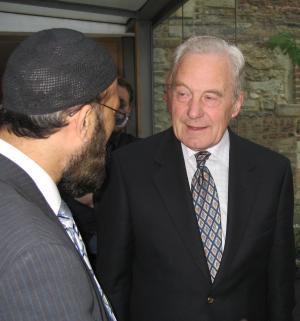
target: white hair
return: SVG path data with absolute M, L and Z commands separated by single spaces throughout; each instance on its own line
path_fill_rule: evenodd
M 190 38 L 181 44 L 176 48 L 173 56 L 173 60 L 170 73 L 168 80 L 172 81 L 175 74 L 182 58 L 187 54 L 191 53 L 202 54 L 218 54 L 222 55 L 227 56 L 232 68 L 233 82 L 234 98 L 237 99 L 244 86 L 245 70 L 245 60 L 243 55 L 241 51 L 234 45 L 229 44 L 223 39 L 211 36 L 195 36 Z

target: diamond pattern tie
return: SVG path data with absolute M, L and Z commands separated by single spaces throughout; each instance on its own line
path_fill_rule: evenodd
M 83 241 L 77 227 L 70 210 L 66 203 L 61 199 L 61 205 L 57 216 L 59 220 L 63 226 L 68 235 L 74 244 L 78 252 L 79 252 L 88 268 L 96 284 L 104 305 L 108 317 L 110 321 L 117 321 L 114 315 L 111 307 L 93 271 L 87 255 L 86 249 Z
M 196 153 L 197 169 L 192 179 L 191 188 L 192 196 L 202 241 L 212 282 L 214 282 L 215 277 L 219 268 L 222 257 L 222 236 L 221 221 L 220 208 L 217 190 L 212 176 L 209 170 L 205 165 L 206 160 L 210 157 L 210 153 L 206 151 Z

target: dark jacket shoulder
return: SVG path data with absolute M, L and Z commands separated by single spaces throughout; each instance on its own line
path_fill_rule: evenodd
M 269 148 L 256 143 L 240 136 L 229 130 L 230 136 L 230 151 L 231 155 L 242 158 L 246 158 L 250 161 L 252 160 L 256 162 L 265 162 L 271 164 L 273 164 L 277 162 L 281 164 L 285 164 L 290 162 L 288 158 L 280 153 Z

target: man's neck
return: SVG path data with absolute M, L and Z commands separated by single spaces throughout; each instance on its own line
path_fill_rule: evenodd
M 51 148 L 51 142 L 46 140 L 50 138 L 42 139 L 38 139 L 26 137 L 19 137 L 11 133 L 6 130 L 0 130 L 0 138 L 14 147 L 30 158 L 46 171 L 51 178 L 52 178 L 54 182 L 58 182 L 60 180 L 62 171 L 59 167 L 60 162 L 58 151 L 53 151 L 53 148 Z

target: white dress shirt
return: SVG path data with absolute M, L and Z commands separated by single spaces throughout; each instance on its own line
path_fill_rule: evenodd
M 226 236 L 227 218 L 228 192 L 228 183 L 229 161 L 229 151 L 230 143 L 228 130 L 227 129 L 221 140 L 218 144 L 206 150 L 211 153 L 209 158 L 206 162 L 206 166 L 207 166 L 215 182 L 218 194 L 220 206 L 221 215 L 222 237 L 222 248 L 224 251 L 225 240 Z M 190 186 L 191 186 L 191 182 L 197 168 L 197 164 L 195 156 L 197 152 L 189 148 L 183 144 L 181 144 L 185 163 L 186 170 Z
M 59 192 L 55 183 L 45 170 L 41 167 L 34 161 L 18 149 L 13 146 L 0 138 L 0 153 L 9 159 L 20 167 L 31 177 L 53 211 L 57 215 L 61 202 L 61 198 Z

